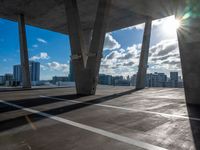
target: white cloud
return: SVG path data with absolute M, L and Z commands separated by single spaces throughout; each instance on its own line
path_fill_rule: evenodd
M 9 60 L 7 59 L 3 59 L 3 62 L 7 62 Z
M 163 70 L 166 72 L 173 71 L 175 70 L 180 72 L 181 70 L 180 56 L 179 53 L 178 41 L 174 39 L 170 39 L 172 40 L 166 40 L 162 41 L 155 45 L 150 48 L 149 58 L 149 62 L 150 66 L 149 70 L 155 70 L 155 71 L 159 70 Z
M 136 29 L 139 30 L 144 30 L 145 24 L 146 23 L 141 23 L 143 24 L 139 24 L 133 27 Z
M 64 73 L 68 74 L 69 72 L 69 65 L 67 64 L 62 64 L 58 62 L 54 61 L 53 62 L 47 63 L 47 67 L 52 71 L 62 71 Z
M 160 19 L 154 20 L 152 23 L 153 27 L 156 27 L 166 25 L 170 25 L 170 22 L 172 25 L 175 20 L 175 16 L 170 16 Z
M 112 50 L 117 49 L 121 47 L 121 45 L 114 39 L 112 35 L 108 33 L 107 35 L 106 33 L 104 45 L 104 51 L 105 49 Z
M 39 45 L 35 44 L 31 46 L 34 48 L 38 48 L 38 46 Z
M 134 30 L 132 29 L 140 30 L 144 30 L 145 26 L 145 23 L 141 23 L 143 24 L 140 24 L 132 26 L 122 29 L 123 30 Z M 152 21 L 152 26 L 153 28 L 161 25 L 165 23 L 163 22 L 167 21 L 165 20 L 169 18 L 163 18 L 165 19 L 160 19 Z
M 152 28 L 156 28 L 157 27 L 162 26 L 167 23 L 171 21 L 172 23 L 174 19 L 174 16 L 168 16 L 170 17 L 166 17 L 161 19 L 153 20 L 152 23 Z M 132 29 L 140 30 L 144 30 L 145 26 L 145 23 L 140 24 L 136 25 L 121 29 L 122 30 L 134 30 Z
M 130 47 L 127 47 L 127 49 L 120 49 L 114 50 L 112 51 L 108 54 L 102 59 L 100 73 L 103 73 L 113 75 L 123 75 L 123 76 L 127 75 L 131 75 L 135 73 L 136 73 L 139 60 L 139 55 L 141 47 L 141 44 L 135 44 Z
M 47 71 L 48 67 L 42 64 L 40 64 L 40 68 L 45 71 L 46 69 Z
M 156 27 L 164 23 L 165 21 L 165 19 L 157 19 L 159 20 L 155 20 L 152 22 L 152 26 L 155 27 Z
M 34 61 L 35 60 L 47 59 L 51 58 L 47 55 L 49 54 L 45 52 L 42 52 L 38 55 L 33 56 L 29 59 Z
M 100 73 L 103 73 L 113 75 L 124 75 L 122 76 L 128 75 L 132 75 L 137 72 L 138 68 L 141 49 L 142 44 L 134 44 L 130 47 L 125 48 L 127 49 L 120 49 L 114 50 L 112 51 L 103 58 L 102 57 L 101 68 Z M 179 53 L 178 42 L 175 38 L 170 40 L 164 40 L 151 47 L 149 53 L 149 58 L 148 62 L 149 66 L 148 71 L 151 72 L 155 72 L 153 71 L 168 73 L 171 71 L 178 71 L 180 74 L 181 72 L 180 56 Z
M 45 40 L 41 38 L 37 38 L 37 41 L 41 43 L 47 44 L 48 42 Z
M 126 28 L 120 29 L 123 30 L 134 30 L 132 29 L 140 30 L 144 30 L 145 24 L 146 23 L 141 23 L 143 24 L 140 24 L 132 26 Z

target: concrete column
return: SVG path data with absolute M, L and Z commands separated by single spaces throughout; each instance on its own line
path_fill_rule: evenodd
M 99 0 L 99 4 L 98 7 L 95 21 L 94 26 L 94 28 L 87 32 L 81 30 L 81 26 L 80 19 L 78 12 L 77 1 L 75 0 L 65 0 L 66 11 L 67 17 L 68 29 L 70 40 L 72 56 L 72 60 L 74 69 L 74 73 L 76 85 L 77 94 L 86 95 L 88 95 L 95 94 L 97 82 L 100 63 L 103 47 L 105 35 L 105 31 L 107 23 L 107 16 L 109 5 L 111 1 L 109 0 Z M 92 33 L 92 37 L 91 39 L 91 35 Z
M 145 27 L 144 31 L 142 47 L 141 52 L 139 66 L 137 75 L 136 84 L 136 89 L 141 89 L 145 88 L 145 84 L 146 74 L 148 66 L 148 62 L 149 48 L 150 44 L 151 30 L 152 20 L 151 18 L 147 18 L 145 25 Z
M 89 85 L 88 89 L 90 92 L 90 94 L 95 94 L 96 90 L 96 87 L 98 83 L 98 78 L 101 60 L 102 56 L 105 37 L 106 32 L 106 28 L 108 24 L 108 18 L 111 2 L 111 0 L 100 0 L 98 6 L 95 23 L 94 26 L 91 44 L 90 47 L 88 59 L 86 69 L 88 70 L 89 74 L 88 82 L 90 86 Z
M 178 36 L 179 45 L 182 68 L 182 69 L 184 84 L 186 100 L 187 103 L 196 104 L 200 104 L 200 5 L 199 0 L 189 0 L 184 2 L 186 3 L 181 5 L 185 7 L 180 8 L 178 13 L 176 17 L 181 20 L 181 27 L 177 30 Z
M 85 75 L 84 58 L 83 60 L 82 48 L 84 43 L 83 42 L 81 26 L 79 14 L 78 10 L 77 1 L 75 0 L 65 0 L 65 4 L 67 20 L 68 31 L 69 35 L 71 50 L 71 62 L 73 67 L 75 83 L 76 83 L 76 88 L 77 94 L 83 94 L 79 91 L 81 91 L 83 85 L 81 84 L 84 79 Z
M 31 88 L 30 76 L 29 65 L 28 51 L 27 46 L 26 33 L 25 24 L 24 15 L 22 14 L 21 13 L 18 17 L 19 36 L 20 44 L 20 57 L 22 73 L 22 87 L 25 88 Z
M 88 30 L 84 30 L 82 33 L 83 37 L 83 45 L 82 52 L 84 64 L 85 69 L 86 67 L 88 58 L 89 50 L 92 38 L 92 29 L 86 29 Z

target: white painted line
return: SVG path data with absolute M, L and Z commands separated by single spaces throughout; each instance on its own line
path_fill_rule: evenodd
M 137 140 L 136 140 L 123 136 L 117 134 L 104 130 L 90 126 L 76 122 L 66 119 L 42 112 L 33 109 L 22 107 L 24 106 L 17 105 L 9 102 L 3 101 L 5 100 L 0 100 L 0 104 L 1 103 L 17 108 L 18 108 L 25 111 L 40 115 L 62 123 L 76 127 L 82 129 L 107 137 L 114 139 L 118 141 L 133 145 L 138 147 L 143 148 L 147 150 L 167 150 L 167 149 L 160 147 L 147 143 Z
M 185 119 L 197 121 L 200 121 L 200 118 L 190 117 L 179 115 L 170 114 L 162 113 L 151 111 L 137 109 L 122 107 L 110 105 L 102 104 L 95 104 L 87 102 L 83 102 L 74 100 L 70 100 L 66 99 L 58 98 L 46 96 L 40 96 L 40 97 L 52 99 L 64 101 L 68 102 L 77 103 L 89 104 L 98 106 L 103 107 L 118 109 L 123 110 L 137 112 L 141 112 L 150 114 L 159 115 L 166 117 L 168 117 L 172 118 L 170 117 Z

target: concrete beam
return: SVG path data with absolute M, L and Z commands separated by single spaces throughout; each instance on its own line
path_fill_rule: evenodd
M 76 0 L 65 0 L 66 11 L 68 23 L 68 28 L 70 40 L 72 56 L 72 61 L 74 69 L 74 73 L 76 85 L 77 94 L 86 95 L 90 95 L 95 94 L 98 80 L 98 76 L 100 63 L 101 59 L 105 36 L 107 23 L 108 13 L 111 1 L 109 0 L 99 0 L 96 17 L 93 29 L 88 30 L 88 32 L 83 32 L 81 29 L 80 19 L 78 11 L 77 2 Z M 92 37 L 91 39 L 91 35 L 92 33 Z
M 145 88 L 145 84 L 146 74 L 148 66 L 148 61 L 149 49 L 150 43 L 151 31 L 152 19 L 148 17 L 146 21 L 145 26 L 143 38 L 142 48 L 141 50 L 139 66 L 137 75 L 136 84 L 136 89 L 141 89 Z
M 86 67 L 89 54 L 90 45 L 91 43 L 93 30 L 91 29 L 86 29 L 88 30 L 84 30 L 82 33 L 83 37 L 83 45 L 82 52 L 84 64 L 85 69 Z
M 192 0 L 194 1 L 188 0 L 190 1 L 185 2 L 185 7 L 182 7 L 176 15 L 177 19 L 181 19 L 181 27 L 177 30 L 178 36 L 179 45 L 182 68 L 182 69 L 184 84 L 186 100 L 187 103 L 196 104 L 200 104 L 200 5 L 199 0 Z
M 19 32 L 20 48 L 20 57 L 22 72 L 22 87 L 25 88 L 31 88 L 30 74 L 29 67 L 28 51 L 27 46 L 26 34 L 25 23 L 24 16 L 25 15 L 22 14 L 18 15 L 18 22 Z
M 81 26 L 79 14 L 78 10 L 77 1 L 75 0 L 65 0 L 65 4 L 67 20 L 69 20 L 68 23 L 68 28 L 70 41 L 71 51 L 71 60 L 73 68 L 77 94 L 81 94 L 80 93 L 82 87 L 81 80 L 83 80 L 82 75 L 83 77 L 84 71 L 84 61 L 82 51 L 83 43 Z
M 101 60 L 102 56 L 105 37 L 106 32 L 106 28 L 108 24 L 108 18 L 109 12 L 111 5 L 111 0 L 100 0 L 98 6 L 95 22 L 93 32 L 92 39 L 89 51 L 89 55 L 86 68 L 90 74 L 88 80 L 89 86 L 90 84 L 89 90 L 91 94 L 95 94 L 96 90 L 96 87 L 98 82 L 98 78 Z

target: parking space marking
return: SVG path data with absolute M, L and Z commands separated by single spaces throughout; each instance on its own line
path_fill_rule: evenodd
M 69 125 L 85 130 L 90 131 L 90 132 L 105 136 L 106 137 L 122 142 L 128 144 L 142 148 L 146 149 L 147 150 L 167 150 L 167 149 L 157 146 L 144 142 L 137 140 L 136 140 L 123 136 L 117 134 L 104 130 L 90 126 L 76 122 L 66 119 L 56 116 L 46 113 L 42 112 L 32 109 L 28 108 L 18 105 L 9 102 L 3 101 L 5 100 L 0 100 L 0 103 L 2 103 L 19 109 L 36 114 L 40 115 L 59 122 Z
M 132 108 L 122 107 L 111 105 L 102 104 L 98 104 L 87 102 L 83 102 L 75 100 L 72 100 L 59 98 L 47 96 L 45 96 L 41 95 L 43 96 L 39 96 L 43 98 L 47 98 L 51 99 L 64 101 L 68 102 L 77 103 L 81 103 L 85 104 L 94 105 L 102 107 L 112 108 L 117 109 L 129 111 L 138 112 L 146 113 L 151 114 L 158 115 L 171 118 L 171 117 L 176 118 L 187 119 L 189 120 L 200 121 L 200 118 L 190 117 L 180 115 L 170 114 L 163 113 L 151 111 L 145 110 L 136 109 Z

